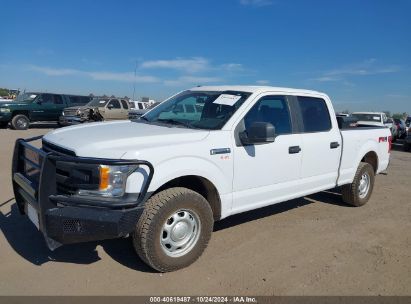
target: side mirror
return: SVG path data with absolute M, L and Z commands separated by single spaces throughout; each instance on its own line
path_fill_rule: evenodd
M 248 129 L 240 133 L 239 135 L 241 143 L 244 145 L 262 144 L 267 143 L 274 142 L 275 138 L 275 127 L 271 123 L 265 122 L 254 122 Z
M 114 107 L 113 104 L 110 104 L 106 107 L 110 110 Z

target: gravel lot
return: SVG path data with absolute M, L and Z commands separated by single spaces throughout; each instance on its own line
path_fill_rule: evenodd
M 391 157 L 391 164 L 387 175 L 381 175 L 377 177 L 373 195 L 368 204 L 360 208 L 349 207 L 342 204 L 338 191 L 329 191 L 231 217 L 216 224 L 210 244 L 204 255 L 190 267 L 173 273 L 159 274 L 144 265 L 135 254 L 129 239 L 113 240 L 62 247 L 52 253 L 48 250 L 41 236 L 28 219 L 18 213 L 13 197 L 10 178 L 10 167 L 13 145 L 16 138 L 33 136 L 46 133 L 50 129 L 38 127 L 26 131 L 0 130 L 0 160 L 3 168 L 0 173 L 0 295 L 205 295 L 411 295 L 411 153 L 402 152 L 400 143 L 396 145 Z

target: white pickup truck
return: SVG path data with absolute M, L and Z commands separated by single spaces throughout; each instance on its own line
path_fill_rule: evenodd
M 163 272 L 171 271 L 188 266 L 200 256 L 209 242 L 214 222 L 232 215 L 341 186 L 343 201 L 354 206 L 361 206 L 369 200 L 373 189 L 375 175 L 386 170 L 389 163 L 391 145 L 390 130 L 384 127 L 371 127 L 340 129 L 329 97 L 320 92 L 274 87 L 240 86 L 216 86 L 212 87 L 196 87 L 176 94 L 137 120 L 87 124 L 58 129 L 44 136 L 16 141 L 12 169 L 15 198 L 21 212 L 26 214 L 44 235 L 46 242 L 52 251 L 62 244 L 131 236 L 136 251 L 142 260 L 156 270 Z M 186 116 L 181 105 L 191 105 L 197 109 L 193 115 Z M 29 142 L 42 139 L 42 148 L 37 148 Z

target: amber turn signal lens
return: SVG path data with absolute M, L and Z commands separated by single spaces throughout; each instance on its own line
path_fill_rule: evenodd
M 110 168 L 107 166 L 101 165 L 100 168 L 100 177 L 99 190 L 106 190 L 109 186 Z

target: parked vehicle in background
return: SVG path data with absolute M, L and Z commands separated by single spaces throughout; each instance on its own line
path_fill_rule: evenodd
M 402 119 L 394 119 L 393 130 L 393 141 L 395 141 L 397 139 L 401 139 L 405 138 L 406 134 L 407 134 L 405 121 Z
M 372 126 L 359 128 L 340 129 L 329 97 L 319 92 L 286 88 L 247 86 L 215 86 L 211 87 L 196 87 L 182 92 L 166 100 L 138 120 L 85 125 L 52 131 L 42 138 L 42 148 L 37 148 L 29 143 L 41 137 L 17 141 L 12 166 L 14 196 L 20 212 L 25 213 L 42 233 L 50 250 L 64 244 L 131 236 L 137 253 L 145 263 L 160 272 L 172 271 L 188 266 L 200 257 L 209 242 L 215 221 L 240 213 L 341 186 L 343 202 L 358 207 L 368 203 L 373 190 L 375 175 L 385 171 L 389 163 L 391 144 L 391 135 L 389 129 Z
M 404 151 L 408 152 L 411 151 L 411 132 L 409 131 L 406 136 L 405 138 L 404 145 L 403 144 Z
M 12 129 L 23 130 L 28 128 L 31 122 L 48 121 L 54 121 L 58 122 L 61 114 L 64 108 L 74 105 L 83 105 L 89 102 L 91 98 L 87 96 L 83 96 L 63 94 L 47 93 L 27 92 L 19 95 L 14 101 L 4 102 L 0 102 L 0 123 L 4 126 L 11 122 Z
M 128 119 L 128 113 L 130 109 L 130 105 L 126 99 L 116 98 L 95 98 L 85 105 L 81 106 L 65 108 L 61 115 L 59 119 L 59 123 L 64 126 L 82 123 L 87 122 Z
M 128 117 L 130 120 L 137 119 L 143 115 L 147 112 L 155 107 L 161 103 L 159 103 L 155 102 L 147 106 L 146 108 L 142 109 L 133 109 L 129 111 Z
M 411 131 L 411 116 L 407 118 L 405 122 L 406 130 L 408 135 Z
M 353 111 L 352 116 L 358 120 L 358 125 L 369 126 L 382 126 L 392 127 L 392 121 L 389 121 L 388 118 L 385 113 L 381 112 L 354 112 Z

